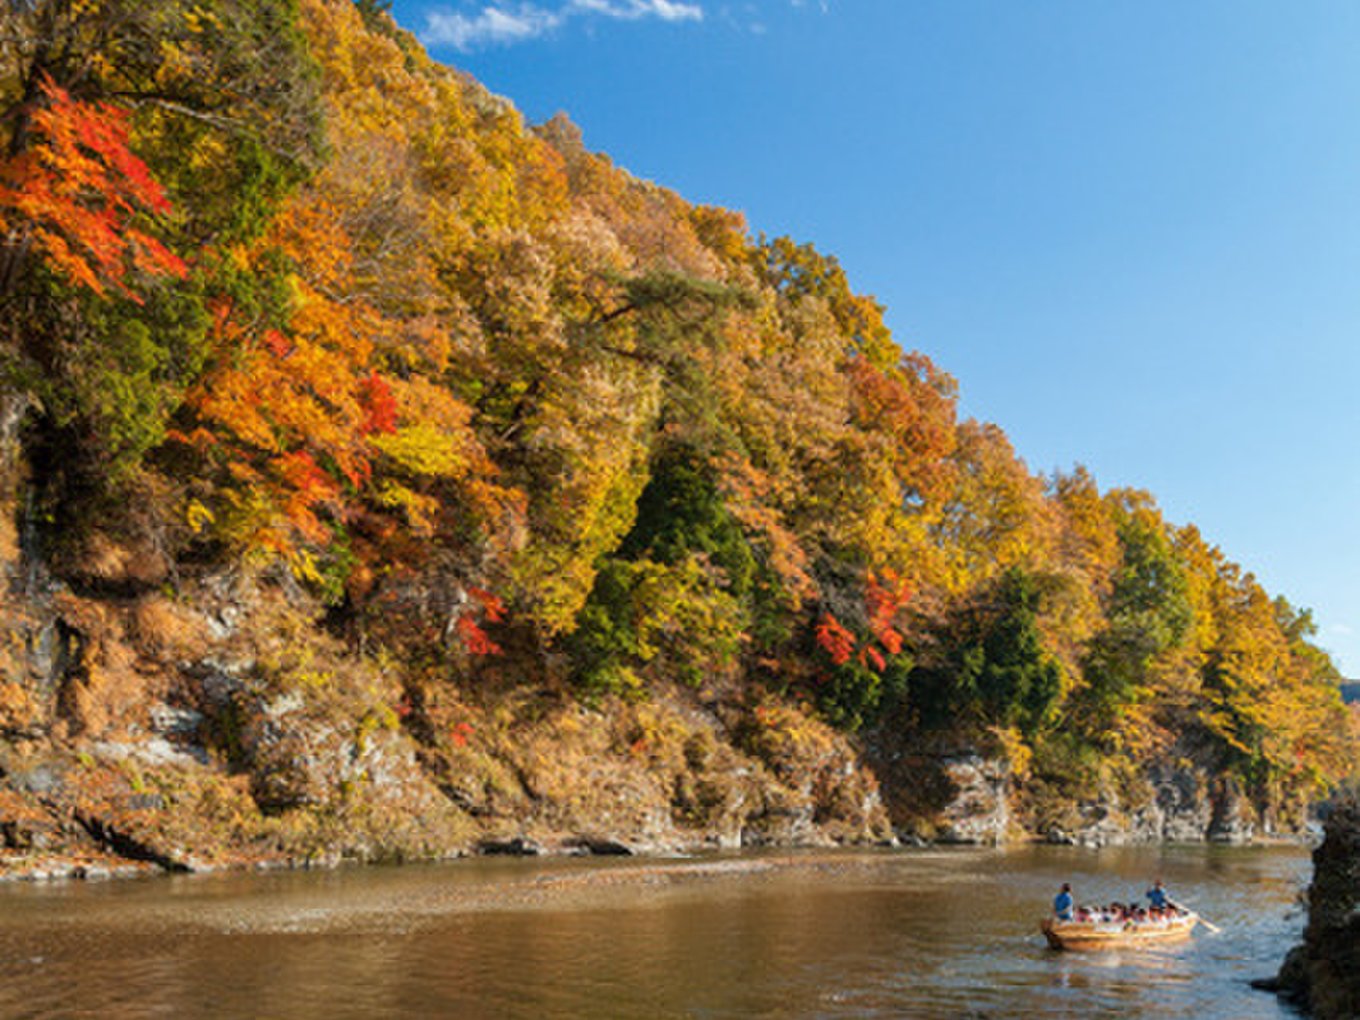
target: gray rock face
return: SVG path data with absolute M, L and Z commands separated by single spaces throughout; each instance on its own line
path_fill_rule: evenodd
M 1146 809 L 1128 816 L 1118 809 L 1117 800 L 1084 801 L 1078 808 L 1084 824 L 1071 830 L 1053 829 L 1044 835 L 1049 843 L 1093 847 L 1115 846 L 1141 842 L 1151 842 L 1159 839 L 1160 822 L 1155 811 Z
M 1201 842 L 1248 843 L 1267 830 L 1273 834 L 1294 834 L 1288 827 L 1279 832 L 1258 820 L 1256 809 L 1235 780 L 1212 776 L 1205 767 L 1180 759 L 1155 765 L 1125 793 L 1107 787 L 1098 796 L 1072 805 L 1063 824 L 1032 834 L 1053 844 L 1097 847 L 1166 842 Z M 905 840 L 922 835 L 937 842 L 994 845 L 1018 834 L 1011 806 L 1022 796 L 1007 761 L 966 750 L 918 757 L 911 771 L 897 782 L 930 782 L 942 791 L 930 807 L 929 824 L 917 831 L 908 823 L 897 835 Z
M 1201 842 L 1207 838 L 1213 816 L 1213 803 L 1209 796 L 1207 775 L 1194 765 L 1155 765 L 1146 776 L 1151 793 L 1145 801 L 1134 804 L 1124 803 L 1114 790 L 1107 790 L 1102 798 L 1079 805 L 1080 815 L 1087 823 L 1056 841 L 1095 847 L 1162 842 Z
M 8 783 L 14 789 L 42 796 L 50 796 L 56 794 L 64 786 L 65 776 L 62 770 L 55 766 L 43 764 L 23 771 L 13 771 L 8 774 Z
M 151 706 L 149 713 L 152 732 L 160 736 L 170 739 L 188 740 L 196 738 L 204 721 L 203 714 L 191 709 L 171 706 L 163 703 L 156 703 Z
M 1150 777 L 1155 785 L 1155 807 L 1160 816 L 1156 837 L 1171 842 L 1190 842 L 1203 840 L 1209 829 L 1213 812 L 1204 775 L 1197 769 L 1163 767 L 1155 770 Z
M 136 742 L 96 741 L 90 743 L 88 751 L 96 757 L 115 762 L 129 760 L 152 767 L 168 767 L 191 768 L 196 765 L 207 765 L 208 759 L 206 751 L 199 747 L 185 747 L 172 743 L 161 736 Z
M 756 848 L 785 845 L 824 845 L 830 841 L 821 836 L 814 822 L 814 812 L 810 806 L 774 803 L 748 818 L 740 831 L 740 846 L 744 848 Z
M 1256 821 L 1253 809 L 1236 782 L 1228 778 L 1216 784 L 1215 795 L 1212 801 L 1212 815 L 1206 836 L 1212 842 L 1235 844 L 1249 843 L 1256 834 Z
M 954 791 L 954 797 L 945 809 L 937 835 L 938 841 L 946 843 L 995 845 L 1006 841 L 1010 820 L 1011 768 L 1005 759 L 985 758 L 973 752 L 942 758 L 940 764 Z
M 1045 834 L 1050 842 L 1099 847 L 1104 846 L 1164 842 L 1219 842 L 1233 844 L 1248 844 L 1259 834 L 1255 809 L 1234 779 L 1212 779 L 1203 767 L 1181 764 L 1154 766 L 1146 776 L 1153 792 L 1150 800 L 1140 804 L 1124 804 L 1114 791 L 1108 791 L 1099 799 L 1082 803 L 1078 809 L 1083 824 L 1071 830 L 1055 830 Z
M 38 566 L 30 570 L 27 562 L 13 564 L 9 584 L 11 592 L 19 597 L 10 598 L 6 592 L 5 576 L 0 576 L 0 638 L 6 639 L 0 647 L 0 683 L 13 684 L 26 691 L 32 709 L 21 720 L 11 715 L 0 719 L 0 730 L 11 736 L 39 738 L 49 731 L 56 714 L 63 686 L 68 680 L 80 651 L 80 634 L 62 619 L 52 605 L 51 591 L 42 580 L 43 591 L 27 591 L 29 574 L 46 576 Z M 0 503 L 0 513 L 6 508 Z
M 339 784 L 353 780 L 362 771 L 367 750 L 359 747 L 352 732 L 337 726 L 322 713 L 307 713 L 301 697 L 286 695 L 266 703 L 248 716 L 250 721 L 242 733 L 241 744 L 252 770 L 252 794 L 264 810 L 277 812 L 300 806 L 325 804 L 334 797 Z

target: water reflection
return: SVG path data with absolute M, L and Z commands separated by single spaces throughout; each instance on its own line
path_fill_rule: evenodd
M 1287 1016 L 1273 998 L 1248 990 L 1246 980 L 1273 971 L 1301 923 L 1288 915 L 1309 866 L 1304 851 L 1191 847 L 1093 852 L 1057 847 L 1010 852 L 815 854 L 680 862 L 630 861 L 471 862 L 439 867 L 0 889 L 0 1016 L 9 1017 L 432 1017 L 940 1017 Z M 1084 902 L 1132 898 L 1156 875 L 1226 929 L 1222 936 L 1197 935 L 1189 944 L 1094 954 L 1052 953 L 1035 927 L 1058 882 L 1071 881 Z

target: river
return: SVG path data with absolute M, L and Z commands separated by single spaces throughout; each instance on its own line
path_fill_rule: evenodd
M 1304 849 L 1181 846 L 1093 851 L 1067 848 L 788 853 L 678 859 L 483 860 L 399 867 L 0 887 L 0 1018 L 20 1018 L 429 1018 L 1070 1017 L 1276 1018 L 1294 1015 L 1246 982 L 1273 973 L 1302 926 L 1296 897 L 1311 873 Z M 1056 953 L 1046 948 L 1036 926 L 1061 881 L 1072 881 L 1079 902 L 1127 901 L 1160 875 L 1171 891 L 1223 929 L 1175 947 L 1089 954 Z

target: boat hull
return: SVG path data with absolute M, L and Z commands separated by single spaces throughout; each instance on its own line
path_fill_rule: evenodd
M 1050 947 L 1060 950 L 1094 950 L 1162 945 L 1182 940 L 1190 935 L 1198 921 L 1197 916 L 1191 915 L 1160 924 L 1150 924 L 1082 922 L 1064 922 L 1049 918 L 1041 922 L 1041 929 Z

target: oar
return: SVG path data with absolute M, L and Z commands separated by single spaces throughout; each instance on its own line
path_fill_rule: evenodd
M 1172 901 L 1168 899 L 1167 902 L 1172 906 L 1180 910 L 1184 910 L 1198 918 L 1198 921 L 1213 933 L 1221 933 L 1223 929 L 1209 921 L 1196 911 L 1183 904 Z

